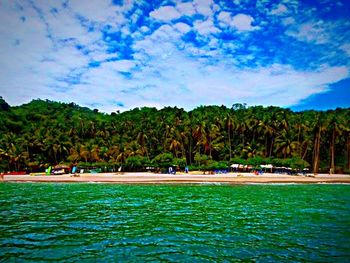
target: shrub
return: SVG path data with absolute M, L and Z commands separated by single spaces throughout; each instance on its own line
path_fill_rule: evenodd
M 172 154 L 170 153 L 164 153 L 157 155 L 152 161 L 153 165 L 157 167 L 168 167 L 173 165 L 174 159 Z
M 133 168 L 141 168 L 145 166 L 146 162 L 146 161 L 145 157 L 136 155 L 137 156 L 131 156 L 126 159 L 126 163 L 124 164 L 128 167 Z

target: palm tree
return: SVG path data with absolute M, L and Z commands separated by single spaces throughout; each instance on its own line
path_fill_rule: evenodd
M 150 160 L 150 159 L 147 147 L 147 142 L 148 138 L 146 134 L 142 131 L 140 131 L 137 136 L 137 142 L 141 147 L 141 152 L 146 155 L 148 160 Z
M 265 146 L 264 155 L 265 157 L 269 157 L 272 155 L 273 149 L 273 139 L 276 132 L 271 120 L 270 119 L 268 115 L 267 117 L 262 120 L 260 120 L 259 125 L 260 130 L 261 134 L 265 137 Z
M 346 156 L 347 170 L 350 171 L 350 129 L 348 128 L 346 128 L 345 132 L 344 132 L 346 140 Z
M 174 152 L 174 156 L 177 158 L 178 158 L 178 151 L 180 147 L 181 149 L 181 143 L 177 140 L 174 138 L 173 138 L 170 143 L 169 149 Z
M 70 154 L 69 152 L 68 160 L 69 160 L 75 163 L 81 160 L 82 157 L 84 157 L 84 153 L 83 155 L 82 152 L 84 149 L 84 148 L 81 144 L 77 144 L 72 148 L 70 150 Z
M 325 121 L 324 116 L 319 113 L 318 115 L 317 113 L 316 120 L 314 126 L 313 133 L 314 131 L 314 139 L 313 160 L 313 173 L 316 174 L 318 173 L 320 162 L 320 149 L 322 136 L 326 129 L 327 125 Z
M 214 124 L 211 124 L 208 132 L 207 133 L 208 137 L 209 155 L 211 159 L 212 157 L 212 153 L 213 149 L 216 150 L 221 150 L 222 147 L 223 149 L 223 144 L 220 142 L 222 138 L 222 137 L 220 134 L 220 130 L 218 126 Z
M 198 153 L 201 154 L 201 148 L 202 146 L 205 148 L 207 144 L 206 138 L 207 140 L 206 130 L 206 126 L 204 122 L 200 122 L 202 123 L 197 124 L 194 129 L 193 132 L 193 138 L 194 138 L 196 142 L 196 146 L 198 150 Z M 205 149 L 203 149 L 203 152 L 205 152 Z
M 12 166 L 13 167 L 15 171 L 19 171 L 21 167 L 21 165 L 25 164 L 28 160 L 29 155 L 28 152 L 22 150 L 18 143 L 16 144 L 10 143 L 6 149 L 0 149 L 0 155 L 1 159 L 8 160 L 8 167 L 10 171 Z
M 1 156 L 0 169 L 21 169 L 27 163 L 59 163 L 63 161 L 80 161 L 93 162 L 101 160 L 113 163 L 124 163 L 129 156 L 147 156 L 149 162 L 162 153 L 171 152 L 173 157 L 186 158 L 187 163 L 191 164 L 196 153 L 197 158 L 217 161 L 226 160 L 240 156 L 247 158 L 257 156 L 284 158 L 297 156 L 312 164 L 315 174 L 327 161 L 332 170 L 338 165 L 350 169 L 350 109 L 340 109 L 325 112 L 309 111 L 294 113 L 289 110 L 276 107 L 246 107 L 237 103 L 231 110 L 223 106 L 201 106 L 189 112 L 176 108 L 167 107 L 161 110 L 146 107 L 111 115 L 102 114 L 76 105 L 37 100 L 26 105 L 15 107 L 10 107 L 5 111 L 0 111 L 0 142 Z
M 234 120 L 231 115 L 232 114 L 228 113 L 225 118 L 225 125 L 227 129 L 228 142 L 229 152 L 229 160 L 233 159 L 232 158 L 232 151 L 231 134 L 232 129 L 233 131 L 233 126 Z
M 288 130 L 282 130 L 282 131 L 279 136 L 279 137 L 276 138 L 276 141 L 277 153 L 281 153 L 283 154 L 283 158 L 286 158 L 297 154 L 296 151 L 296 150 L 298 146 L 298 142 L 294 140 L 294 137 L 292 133 Z
M 328 128 L 329 128 L 330 136 L 330 167 L 332 174 L 335 170 L 335 151 L 336 141 L 337 137 L 342 135 L 343 131 L 346 129 L 342 122 L 341 121 L 342 119 L 335 118 L 337 117 L 335 116 L 334 115 L 330 121 Z

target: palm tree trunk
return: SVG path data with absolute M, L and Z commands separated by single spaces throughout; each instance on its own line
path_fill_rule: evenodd
M 232 158 L 232 153 L 231 140 L 230 129 L 230 125 L 228 128 L 228 134 L 229 148 L 229 160 L 233 159 Z
M 272 155 L 273 147 L 274 143 L 274 139 L 272 136 L 271 141 L 270 148 L 269 157 L 273 156 Z
M 335 169 L 335 129 L 334 127 L 332 133 L 331 146 L 331 150 L 330 148 L 331 154 L 331 168 L 334 173 Z
M 192 136 L 190 136 L 189 147 L 189 162 L 191 166 L 192 164 Z
M 211 142 L 211 138 L 209 135 L 209 153 L 211 159 L 212 157 L 212 147 Z
M 148 151 L 147 146 L 145 146 L 145 152 L 148 160 L 150 160 L 149 154 Z M 146 145 L 147 145 L 147 144 L 146 143 Z
M 186 158 L 185 149 L 185 147 L 182 141 L 181 152 L 182 158 Z
M 321 129 L 322 128 L 318 127 L 318 130 L 315 135 L 314 149 L 313 154 L 313 173 L 316 174 L 318 173 L 319 167 L 319 163 L 320 145 Z
M 300 141 L 301 127 L 299 124 L 298 135 L 298 151 L 300 158 L 302 155 L 302 149 Z
M 350 133 L 348 133 L 347 136 L 347 169 L 349 172 L 350 168 Z
M 15 171 L 18 172 L 18 164 L 16 160 L 15 161 L 14 163 L 15 167 Z
M 304 152 L 302 155 L 302 160 L 304 160 L 306 156 L 307 152 L 307 150 L 308 146 L 306 144 Z

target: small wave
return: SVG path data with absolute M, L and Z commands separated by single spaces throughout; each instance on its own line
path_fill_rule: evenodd
M 317 184 L 321 184 L 332 185 L 350 185 L 350 183 L 342 182 L 317 182 Z
M 244 184 L 255 185 L 272 185 L 270 186 L 277 185 L 301 185 L 305 183 L 302 183 L 289 182 L 283 183 L 269 183 L 261 182 L 263 183 L 255 182 L 248 182 Z
M 229 183 L 225 182 L 194 182 L 195 184 L 204 185 L 229 185 Z

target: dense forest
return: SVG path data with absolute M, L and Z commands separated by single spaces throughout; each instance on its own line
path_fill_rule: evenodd
M 110 114 L 100 113 L 97 109 L 93 110 L 71 103 L 67 104 L 45 100 L 36 100 L 21 106 L 11 107 L 0 96 L 0 171 L 17 171 L 25 169 L 38 170 L 51 165 L 60 163 L 106 167 L 118 167 L 122 165 L 125 169 L 136 170 L 148 166 L 164 167 L 170 164 L 176 164 L 182 167 L 186 165 L 193 169 L 223 167 L 236 163 L 257 165 L 269 163 L 297 168 L 309 167 L 315 173 L 332 169 L 336 172 L 350 172 L 350 108 L 324 111 L 312 111 L 294 112 L 286 108 L 257 106 L 247 107 L 243 104 L 235 104 L 230 108 L 223 106 L 202 106 L 190 111 L 175 107 L 166 107 L 159 110 L 147 107 L 137 108 L 123 112 L 114 112 Z

